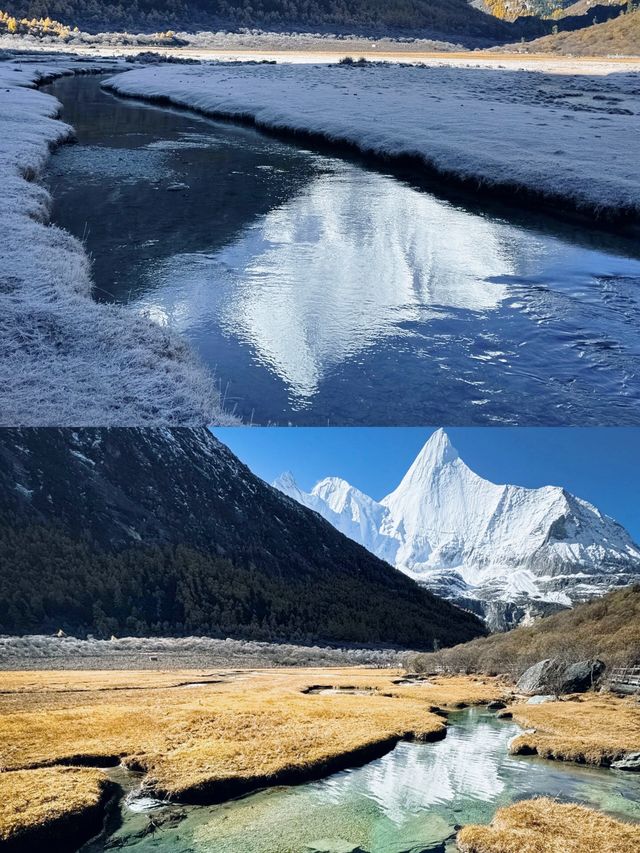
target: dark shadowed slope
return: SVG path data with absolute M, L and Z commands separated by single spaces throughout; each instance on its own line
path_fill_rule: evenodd
M 464 641 L 484 633 L 477 618 L 433 596 L 336 530 L 323 519 L 266 485 L 206 430 L 41 430 L 0 431 L 0 633 L 48 632 L 61 627 L 67 632 L 142 635 L 176 635 L 201 634 L 301 641 L 326 640 L 396 644 L 424 648 Z
M 35 18 L 48 16 L 65 24 L 91 30 L 165 30 L 169 27 L 185 30 L 252 27 L 282 30 L 322 31 L 377 34 L 406 33 L 428 37 L 466 37 L 503 41 L 521 36 L 534 37 L 551 31 L 551 26 L 532 17 L 514 24 L 501 20 L 471 5 L 465 0 L 321 0 L 163 0 L 137 0 L 133 3 L 120 4 L 110 0 L 5 0 L 1 8 L 18 17 Z

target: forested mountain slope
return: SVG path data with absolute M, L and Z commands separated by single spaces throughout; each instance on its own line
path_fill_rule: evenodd
M 503 21 L 463 0 L 352 0 L 212 0 L 136 0 L 128 4 L 117 3 L 112 0 L 4 0 L 0 8 L 19 18 L 52 18 L 66 24 L 89 30 L 165 30 L 169 27 L 187 30 L 248 27 L 275 29 L 380 34 L 404 33 L 423 36 L 469 37 L 495 41 L 514 40 L 522 35 L 534 37 L 551 31 L 551 27 L 533 17 L 515 24 Z
M 124 429 L 40 430 L 4 430 L 0 432 L 0 633 L 39 633 L 62 629 L 68 633 L 111 635 L 207 635 L 307 642 L 319 640 L 402 645 L 425 648 L 468 640 L 485 632 L 477 618 L 432 595 L 336 530 L 322 518 L 266 485 L 205 429 L 149 430 Z

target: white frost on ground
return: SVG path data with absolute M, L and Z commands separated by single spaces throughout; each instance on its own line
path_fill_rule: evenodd
M 223 412 L 214 378 L 201 366 L 181 339 L 129 308 L 95 303 L 91 296 L 90 263 L 82 245 L 67 233 L 47 224 L 50 199 L 45 189 L 36 181 L 53 146 L 68 139 L 72 129 L 55 118 L 60 105 L 54 98 L 33 88 L 37 81 L 84 68 L 78 61 L 43 61 L 36 62 L 0 61 L 0 222 L 3 230 L 0 251 L 0 425 L 77 425 L 197 425 L 213 422 L 229 423 L 235 420 Z
M 294 63 L 335 63 L 346 56 L 396 63 L 419 62 L 431 66 L 480 67 L 517 70 L 534 70 L 549 73 L 592 75 L 640 71 L 640 56 L 599 56 L 585 57 L 554 54 L 521 54 L 519 44 L 516 53 L 501 52 L 495 48 L 484 50 L 465 50 L 459 45 L 422 39 L 376 39 L 354 36 L 332 36 L 328 34 L 276 33 L 252 31 L 243 33 L 210 32 L 176 33 L 176 37 L 188 44 L 151 44 L 155 36 L 105 33 L 99 34 L 76 33 L 70 41 L 19 35 L 0 35 L 0 50 L 26 50 L 51 54 L 60 53 L 88 57 L 136 56 L 142 52 L 163 57 L 197 60 Z
M 623 73 L 599 76 L 549 74 L 496 68 L 427 67 L 383 64 L 359 66 L 206 64 L 195 66 L 149 66 L 111 78 L 106 85 L 121 94 L 168 101 L 210 114 L 251 120 L 262 127 L 317 134 L 331 140 L 349 143 L 366 152 L 395 156 L 415 156 L 442 173 L 490 185 L 541 193 L 553 200 L 591 211 L 640 211 L 640 173 L 637 167 L 637 146 L 640 135 L 640 88 L 637 74 Z
M 406 652 L 387 648 L 327 647 L 204 637 L 164 638 L 114 638 L 110 640 L 84 639 L 38 635 L 12 636 L 0 634 L 0 669 L 160 669 L 231 666 L 319 666 L 354 665 L 401 666 Z

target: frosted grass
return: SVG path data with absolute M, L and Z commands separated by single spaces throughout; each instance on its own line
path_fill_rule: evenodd
M 148 317 L 127 307 L 98 304 L 93 300 L 89 260 L 81 243 L 60 229 L 47 225 L 50 198 L 37 182 L 52 147 L 69 140 L 73 129 L 56 119 L 59 101 L 33 88 L 37 82 L 74 71 L 99 70 L 93 63 L 63 62 L 20 63 L 0 62 L 0 216 L 3 238 L 0 248 L 0 424 L 6 426 L 114 426 L 231 424 L 237 420 L 225 410 L 215 378 L 176 334 L 157 325 Z

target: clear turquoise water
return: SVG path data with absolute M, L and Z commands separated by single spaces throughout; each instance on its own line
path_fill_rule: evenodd
M 148 804 L 131 801 L 131 806 L 122 805 L 122 823 L 105 841 L 86 849 L 92 853 L 112 849 L 143 853 L 294 853 L 316 850 L 346 851 L 358 848 L 369 853 L 417 853 L 421 851 L 453 851 L 456 827 L 473 822 L 488 823 L 498 807 L 538 794 L 586 804 L 624 819 L 640 821 L 640 779 L 633 774 L 508 755 L 508 743 L 520 730 L 516 725 L 482 709 L 469 709 L 451 716 L 446 740 L 433 744 L 400 743 L 391 753 L 365 766 L 341 772 L 320 781 L 292 787 L 273 788 L 226 804 L 208 807 L 161 806 L 142 812 L 131 810 Z M 149 833 L 150 819 L 158 827 Z

